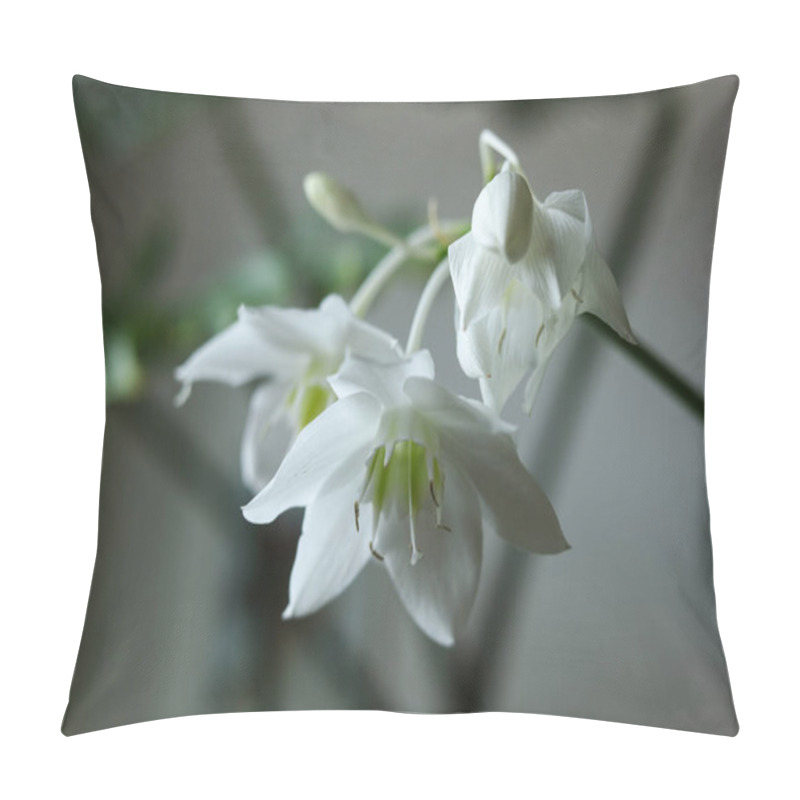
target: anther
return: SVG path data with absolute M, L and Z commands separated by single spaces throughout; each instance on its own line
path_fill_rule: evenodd
M 354 509 L 355 523 L 356 531 L 358 532 L 360 531 L 359 524 L 359 502 L 355 500 L 354 505 Z
M 577 302 L 582 304 L 584 302 L 583 299 L 577 292 L 573 287 L 570 291 L 573 296 L 576 300 Z
M 537 346 L 538 348 L 539 341 L 543 332 L 544 332 L 545 327 L 544 323 L 542 323 L 539 328 L 535 339 L 535 346 Z
M 436 526 L 438 530 L 439 529 L 443 530 L 447 532 L 452 532 L 452 529 L 448 526 L 442 523 L 438 523 Z
M 433 502 L 437 509 L 439 508 L 439 503 L 435 493 L 435 490 L 433 480 L 429 480 L 429 486 L 430 492 Z
M 502 346 L 506 337 L 507 330 L 508 329 L 504 327 L 498 342 L 498 346 L 497 349 L 499 355 L 502 349 Z
M 385 557 L 376 550 L 374 548 L 372 541 L 369 541 L 368 545 L 371 553 L 377 560 L 383 562 Z

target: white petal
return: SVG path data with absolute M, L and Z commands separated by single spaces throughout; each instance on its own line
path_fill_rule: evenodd
M 537 367 L 541 359 L 539 347 L 543 333 L 542 324 L 543 318 L 541 306 L 536 296 L 526 286 L 515 280 L 512 284 L 512 291 L 508 291 L 505 313 L 505 329 L 497 343 L 496 356 L 490 375 L 481 383 L 485 401 L 490 397 L 496 410 L 502 410 L 509 397 L 527 372 Z
M 526 286 L 514 279 L 506 291 L 501 305 L 475 322 L 465 331 L 457 330 L 457 353 L 460 365 L 467 375 L 480 379 L 481 392 L 484 402 L 495 410 L 500 410 L 525 374 L 538 363 L 537 344 L 540 338 L 542 316 L 540 304 L 535 294 Z
M 502 351 L 506 349 L 506 341 L 514 329 L 510 327 L 503 333 L 502 313 L 498 310 L 478 320 L 465 331 L 457 331 L 457 353 L 460 365 L 467 375 L 479 379 L 482 399 L 491 409 L 500 412 L 508 398 L 530 367 L 528 363 L 504 358 Z M 535 361 L 535 348 L 532 348 Z M 533 345 L 534 338 L 529 342 Z
M 406 391 L 420 410 L 425 409 L 425 413 L 436 425 L 442 457 L 455 463 L 471 481 L 482 502 L 485 516 L 497 534 L 515 545 L 536 553 L 558 553 L 569 547 L 563 536 L 558 519 L 547 497 L 521 462 L 512 439 L 503 429 L 508 427 L 487 410 L 482 413 L 474 406 L 466 406 L 464 399 L 454 398 L 449 402 L 451 411 L 446 410 L 447 401 L 442 388 L 421 379 L 410 379 L 406 385 Z
M 356 527 L 354 505 L 363 477 L 358 471 L 354 471 L 352 479 L 343 486 L 336 485 L 331 489 L 324 485 L 319 494 L 307 507 L 289 585 L 289 603 L 283 614 L 284 618 L 303 616 L 312 613 L 332 600 L 348 587 L 371 557 L 368 544 L 371 535 L 369 514 L 360 515 L 358 531 Z
M 385 363 L 390 363 L 403 359 L 404 351 L 396 339 L 375 326 L 353 316 L 348 329 L 346 344 L 347 352 L 357 356 Z
M 515 427 L 506 422 L 496 413 L 477 401 L 455 395 L 443 387 L 428 379 L 419 377 L 410 377 L 404 385 L 405 393 L 411 401 L 415 410 L 428 419 L 436 429 L 446 430 L 450 436 L 457 435 L 460 430 L 469 431 L 476 429 L 483 431 L 490 435 L 497 433 L 511 434 L 515 431 Z
M 461 450 L 453 456 L 459 458 L 481 499 L 485 514 L 494 531 L 513 545 L 535 553 L 552 554 L 561 552 L 569 547 L 564 537 L 556 514 L 546 495 L 520 461 L 510 437 L 501 447 L 497 442 L 492 443 L 482 436 L 475 436 L 465 450 Z M 475 458 L 476 446 L 483 446 L 488 449 L 479 458 Z
M 543 380 L 550 359 L 549 355 L 542 358 L 531 374 L 525 386 L 523 398 L 523 412 L 530 415 Z
M 325 314 L 340 319 L 344 325 L 354 316 L 347 302 L 339 295 L 334 294 L 326 296 L 321 302 L 318 309 Z
M 479 245 L 470 234 L 466 234 L 448 247 L 448 256 L 451 276 L 456 297 L 461 316 L 461 326 L 465 328 L 500 304 L 504 292 L 516 273 L 516 268 L 500 255 Z
M 257 308 L 243 308 L 240 313 L 242 318 L 261 332 L 263 336 L 276 346 L 288 352 L 320 354 L 343 353 L 348 327 L 353 314 L 340 297 L 333 295 L 326 298 L 318 309 L 285 308 L 272 306 L 265 306 Z
M 405 404 L 406 400 L 402 390 L 405 380 L 411 376 L 434 377 L 434 364 L 428 350 L 419 350 L 410 357 L 394 363 L 381 363 L 352 356 L 346 358 L 339 372 L 327 379 L 338 398 L 344 398 L 356 393 L 367 392 L 378 400 L 383 407 L 392 407 Z
M 525 263 L 533 280 L 529 285 L 551 308 L 557 308 L 574 283 L 586 256 L 588 246 L 592 240 L 592 229 L 584 193 L 578 190 L 551 193 L 542 204 L 536 204 L 531 243 Z
M 578 313 L 592 313 L 608 325 L 622 338 L 635 345 L 635 340 L 622 301 L 618 287 L 611 271 L 594 244 L 590 248 L 576 291 L 582 300 L 578 305 Z
M 255 378 L 277 375 L 282 376 L 298 374 L 304 369 L 305 360 L 287 352 L 272 341 L 256 326 L 249 323 L 245 309 L 241 309 L 239 319 L 200 347 L 185 363 L 176 369 L 175 377 L 186 385 L 200 380 L 221 382 L 237 387 Z
M 460 366 L 466 375 L 473 378 L 480 378 L 491 374 L 495 354 L 497 348 L 496 317 L 500 314 L 493 312 L 476 321 L 465 330 L 458 324 L 456 329 L 457 355 Z
M 476 243 L 499 253 L 509 262 L 513 264 L 523 258 L 527 251 L 531 238 L 533 218 L 533 199 L 526 181 L 520 174 L 514 171 L 503 171 L 494 177 L 481 191 L 475 203 L 472 218 L 472 233 Z
M 292 430 L 285 415 L 287 398 L 291 390 L 291 384 L 275 381 L 264 384 L 255 389 L 251 398 L 242 439 L 241 458 L 241 467 L 243 479 L 246 486 L 255 492 L 260 491 L 271 479 L 285 451 L 292 434 Z
M 361 393 L 336 402 L 302 429 L 270 483 L 243 508 L 244 517 L 253 523 L 269 523 L 288 508 L 304 506 L 311 502 L 333 474 L 341 475 L 344 481 L 348 470 L 358 470 L 367 455 L 380 418 L 380 407 L 372 396 Z
M 328 295 L 320 305 L 320 312 L 336 322 L 336 344 L 342 351 L 342 357 L 345 349 L 358 356 L 384 362 L 394 361 L 402 357 L 403 351 L 396 339 L 381 329 L 357 317 L 340 295 Z
M 381 515 L 375 548 L 382 555 L 402 601 L 414 620 L 427 635 L 442 645 L 451 645 L 466 623 L 476 594 L 481 564 L 482 533 L 479 506 L 472 489 L 455 468 L 445 468 L 445 483 L 442 504 L 442 522 L 449 530 L 437 527 L 433 501 L 424 505 L 415 517 L 415 539 L 422 556 L 415 564 L 411 564 L 409 544 L 410 538 L 408 515 Z

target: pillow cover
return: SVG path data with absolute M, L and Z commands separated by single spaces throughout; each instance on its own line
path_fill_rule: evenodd
M 518 711 L 565 715 L 730 735 L 738 730 L 716 618 L 704 460 L 702 397 L 711 252 L 736 77 L 638 95 L 556 100 L 438 104 L 300 103 L 180 95 L 113 86 L 76 75 L 73 85 L 102 281 L 107 397 L 97 560 L 63 731 L 68 735 L 157 718 L 238 710 L 375 709 L 414 712 Z

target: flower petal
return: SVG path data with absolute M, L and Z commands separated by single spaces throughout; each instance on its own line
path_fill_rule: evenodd
M 348 587 L 370 558 L 369 543 L 371 534 L 369 514 L 361 515 L 358 531 L 356 527 L 354 505 L 363 476 L 358 470 L 352 472 L 353 477 L 342 487 L 334 480 L 332 489 L 326 484 L 306 509 L 289 587 L 289 603 L 283 614 L 283 618 L 304 616 L 312 613 L 332 600 Z
M 451 276 L 458 306 L 460 311 L 460 324 L 465 329 L 475 320 L 488 313 L 501 302 L 504 291 L 514 277 L 517 271 L 503 256 L 479 245 L 470 234 L 466 234 L 448 247 L 448 256 Z
M 501 433 L 510 434 L 515 432 L 516 428 L 502 419 L 499 415 L 478 401 L 456 395 L 433 381 L 422 377 L 410 377 L 404 384 L 405 393 L 411 401 L 415 410 L 428 419 L 434 427 L 449 430 L 451 435 L 462 429 L 467 430 L 476 428 L 484 431 L 488 434 Z
M 532 372 L 525 386 L 523 396 L 523 412 L 530 415 L 541 385 L 548 365 L 550 360 L 550 354 L 542 357 L 537 365 Z
M 290 427 L 286 422 L 284 414 L 288 396 L 291 391 L 291 384 L 278 381 L 271 381 L 260 386 L 254 390 L 251 398 L 243 434 L 240 460 L 243 479 L 246 486 L 255 492 L 261 491 L 273 476 L 280 459 L 285 452 L 291 433 Z
M 208 341 L 190 356 L 175 372 L 176 378 L 188 386 L 197 381 L 216 381 L 234 386 L 238 386 L 256 378 L 270 376 L 284 377 L 301 373 L 305 367 L 305 360 L 292 353 L 288 353 L 269 339 L 260 328 L 249 321 L 248 311 L 242 307 L 238 320 Z
M 403 350 L 396 339 L 381 329 L 361 319 L 354 314 L 349 305 L 339 295 L 330 295 L 321 302 L 320 311 L 332 316 L 341 321 L 345 335 L 341 345 L 355 355 L 381 362 L 391 362 L 403 358 Z
M 453 396 L 434 383 L 413 377 L 406 382 L 406 392 L 421 411 L 436 425 L 442 457 L 456 464 L 471 481 L 481 500 L 485 516 L 497 534 L 519 547 L 536 553 L 558 553 L 569 547 L 563 536 L 558 519 L 547 497 L 519 459 L 514 443 L 508 433 L 509 427 L 487 409 L 483 411 L 475 404 Z
M 514 279 L 506 292 L 502 306 L 474 323 L 466 333 L 476 358 L 487 368 L 480 381 L 482 397 L 485 403 L 498 412 L 502 410 L 509 397 L 527 372 L 539 363 L 538 345 L 542 332 L 542 314 L 538 299 L 528 287 Z M 463 342 L 458 340 L 460 356 L 464 348 Z
M 531 192 L 525 179 L 518 172 L 506 170 L 495 176 L 481 191 L 474 205 L 472 217 L 472 234 L 476 243 L 500 254 L 509 262 L 513 264 L 525 256 L 531 239 L 534 205 Z
M 476 595 L 481 564 L 482 533 L 479 504 L 471 487 L 455 468 L 446 467 L 444 492 L 441 502 L 442 524 L 448 528 L 437 527 L 435 508 L 432 499 L 419 510 L 414 521 L 416 543 L 423 556 L 412 566 L 410 556 L 410 520 L 408 515 L 381 514 L 375 542 L 376 550 L 382 555 L 402 601 L 409 613 L 422 630 L 439 644 L 451 645 L 466 623 Z
M 409 357 L 393 363 L 381 363 L 353 356 L 346 358 L 339 372 L 327 379 L 338 398 L 345 398 L 357 393 L 366 392 L 376 398 L 383 407 L 392 407 L 405 404 L 407 402 L 402 390 L 405 380 L 411 376 L 421 376 L 432 379 L 434 375 L 434 364 L 428 350 L 420 350 Z
M 256 308 L 243 308 L 240 313 L 241 317 L 261 332 L 263 336 L 276 346 L 290 353 L 332 354 L 343 351 L 348 327 L 353 316 L 347 305 L 341 297 L 332 294 L 324 299 L 319 308 L 288 308 L 273 306 L 264 306 Z
M 584 193 L 578 189 L 551 193 L 544 202 L 536 204 L 530 248 L 525 262 L 533 281 L 528 285 L 552 308 L 557 308 L 574 283 L 586 256 L 588 246 L 592 241 L 592 229 Z
M 335 402 L 301 431 L 270 483 L 243 508 L 244 517 L 253 523 L 269 523 L 288 508 L 308 505 L 317 495 L 322 487 L 334 473 L 346 475 L 348 470 L 356 470 L 366 457 L 380 417 L 380 407 L 373 397 L 362 393 Z
M 476 321 L 465 330 L 457 323 L 456 332 L 457 356 L 461 368 L 468 377 L 475 378 L 481 378 L 491 374 L 497 349 L 497 343 L 500 333 L 498 329 L 503 326 L 499 319 L 499 313 L 494 311 Z
M 578 313 L 592 313 L 604 322 L 626 341 L 632 344 L 636 342 L 625 311 L 617 284 L 610 269 L 594 244 L 591 245 L 577 288 L 577 292 L 582 302 L 578 304 Z

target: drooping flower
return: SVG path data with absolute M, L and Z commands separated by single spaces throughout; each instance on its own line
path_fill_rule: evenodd
M 291 439 L 336 399 L 326 379 L 338 370 L 348 352 L 380 361 L 395 361 L 403 355 L 397 341 L 386 333 L 355 316 L 345 301 L 337 295 L 330 295 L 315 309 L 284 308 L 269 306 L 254 308 L 240 307 L 237 321 L 199 348 L 174 374 L 184 386 L 178 398 L 179 404 L 186 400 L 195 381 L 215 381 L 238 387 L 255 380 L 261 381 L 252 394 L 241 446 L 241 465 L 244 482 L 253 491 L 261 490 L 272 476 L 274 459 L 270 457 L 268 435 L 288 427 Z
M 525 389 L 523 407 L 529 414 L 549 358 L 580 312 L 597 315 L 626 341 L 635 342 L 614 277 L 597 248 L 584 192 L 577 190 L 553 192 L 542 202 L 536 198 L 520 168 L 508 161 L 480 192 L 473 209 L 471 231 L 449 247 L 448 255 L 457 304 L 458 359 L 465 373 L 480 380 L 483 400 L 499 411 L 525 374 L 531 373 Z
M 385 365 L 350 355 L 339 372 L 328 380 L 339 399 L 300 432 L 271 482 L 243 510 L 247 520 L 267 524 L 288 508 L 306 506 L 303 526 L 291 578 L 285 618 L 310 615 L 342 592 L 371 558 L 379 561 L 388 571 L 408 612 L 425 633 L 440 644 L 450 645 L 468 618 L 478 585 L 483 530 L 487 527 L 517 546 L 539 553 L 558 553 L 568 547 L 551 503 L 520 461 L 507 424 L 482 404 L 456 396 L 435 383 L 433 363 L 427 351 L 419 351 L 407 360 Z

